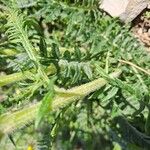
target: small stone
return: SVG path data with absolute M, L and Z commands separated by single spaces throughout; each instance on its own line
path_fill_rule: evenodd
M 150 29 L 148 29 L 148 35 L 150 38 Z
M 140 35 L 143 33 L 142 28 L 139 28 L 138 33 Z

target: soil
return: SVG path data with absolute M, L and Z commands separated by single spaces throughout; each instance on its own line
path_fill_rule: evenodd
M 136 37 L 143 43 L 146 48 L 147 48 L 148 52 L 150 52 L 150 17 L 148 17 L 144 15 L 146 11 L 150 11 L 150 10 L 144 10 L 141 15 L 138 16 L 133 22 L 131 30 L 135 36 Z

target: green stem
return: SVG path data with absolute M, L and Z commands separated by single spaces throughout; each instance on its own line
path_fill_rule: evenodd
M 8 56 L 15 56 L 21 52 L 16 49 L 6 48 L 7 49 L 2 49 L 0 52 L 1 55 Z M 72 53 L 74 53 L 74 48 L 63 47 L 59 47 L 60 53 L 63 54 L 66 50 Z M 86 53 L 86 49 L 85 49 L 81 47 L 80 46 L 80 51 L 84 53 Z M 51 52 L 51 47 L 49 47 L 47 48 L 48 52 Z M 35 49 L 38 53 L 39 49 L 38 46 L 37 48 L 36 46 Z
M 68 90 L 66 90 L 66 94 L 64 93 L 58 93 L 54 98 L 52 105 L 52 110 L 55 111 L 60 108 L 64 107 L 71 103 L 80 100 L 78 99 L 82 99 L 86 96 L 102 87 L 107 84 L 107 81 L 105 79 L 101 78 L 95 80 L 77 87 L 72 88 Z M 22 109 L 15 112 L 7 113 L 0 116 L 0 133 L 7 134 L 11 133 L 11 132 L 24 126 L 34 120 L 36 116 L 36 114 L 41 103 L 42 102 L 39 102 L 37 103 Z M 120 72 L 122 71 L 118 70 L 109 75 L 113 78 L 117 78 L 122 73 Z
M 4 75 L 0 76 L 0 87 L 2 86 L 6 86 L 5 85 L 13 83 L 19 81 L 27 79 L 29 77 L 30 77 L 31 72 L 29 71 L 26 71 L 22 72 L 15 73 L 8 75 Z M 52 74 L 56 72 L 56 68 L 55 67 L 51 65 L 52 66 L 49 66 L 46 70 L 47 75 L 48 75 Z
M 20 72 L 8 75 L 4 75 L 0 76 L 0 86 L 4 86 L 8 84 L 23 80 L 27 78 L 27 76 L 31 73 L 28 71 L 24 71 L 26 72 Z
M 0 51 L 0 55 L 9 56 L 15 56 L 20 52 L 15 49 L 10 49 L 6 48 L 8 49 L 3 49 Z

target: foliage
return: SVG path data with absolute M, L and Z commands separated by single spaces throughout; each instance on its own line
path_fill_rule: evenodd
M 1 93 L 6 96 L 0 100 L 0 128 L 1 148 L 6 149 L 14 143 L 14 149 L 19 149 L 20 145 L 23 149 L 28 146 L 34 149 L 97 149 L 127 149 L 148 149 L 150 145 L 150 114 L 149 110 L 150 84 L 150 55 L 141 44 L 135 39 L 130 31 L 130 25 L 122 25 L 117 18 L 113 19 L 98 8 L 99 1 L 95 0 L 28 0 L 10 0 L 6 1 L 0 0 L 0 21 L 2 24 L 0 27 L 0 58 L 0 64 L 4 64 L 0 69 L 0 71 L 10 75 L 1 75 L 0 79 Z M 11 141 L 8 140 L 7 135 L 11 135 Z M 33 124 L 33 120 L 35 120 L 36 128 Z M 33 139 L 31 144 L 29 139 Z M 23 135 L 22 139 L 18 138 Z

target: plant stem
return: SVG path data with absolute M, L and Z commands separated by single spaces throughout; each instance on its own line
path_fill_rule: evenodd
M 84 98 L 86 96 L 102 87 L 107 84 L 107 81 L 105 79 L 101 78 L 100 78 L 98 79 L 97 79 L 88 83 L 84 84 L 80 86 L 75 87 L 68 90 L 66 90 L 66 94 L 64 93 L 59 93 L 55 95 L 52 105 L 52 111 L 54 111 L 58 109 L 66 106 L 69 104 Z M 36 115 L 36 114 L 41 103 L 42 102 L 39 102 L 37 103 L 22 109 L 15 112 L 7 113 L 0 116 L 0 133 L 7 134 L 8 134 L 16 130 L 17 129 L 19 129 L 29 123 L 35 119 Z M 120 76 L 121 72 L 122 71 L 118 70 L 109 75 L 113 78 L 116 78 Z M 72 92 L 72 96 L 71 94 Z
M 137 69 L 143 72 L 148 75 L 150 75 L 150 72 L 136 65 L 131 62 L 123 60 L 118 60 L 122 63 L 124 63 L 136 68 Z
M 26 71 L 22 72 L 15 73 L 8 75 L 4 75 L 0 76 L 0 87 L 2 86 L 6 86 L 5 85 L 13 83 L 19 81 L 24 80 L 29 78 L 27 77 L 30 77 L 31 72 L 29 71 Z M 47 76 L 48 75 L 52 74 L 56 72 L 56 68 L 52 65 L 50 66 L 46 69 Z
M 17 49 L 6 48 L 8 49 L 2 49 L 0 52 L 1 55 L 8 56 L 15 56 L 20 53 Z M 74 48 L 60 47 L 59 46 L 60 53 L 63 54 L 66 50 L 70 52 L 74 53 Z M 86 53 L 86 49 L 82 48 L 83 47 L 80 47 L 80 51 L 84 53 Z M 48 52 L 51 52 L 51 47 L 49 47 L 47 48 Z M 38 53 L 39 49 L 38 46 L 37 48 L 36 46 L 35 49 Z

